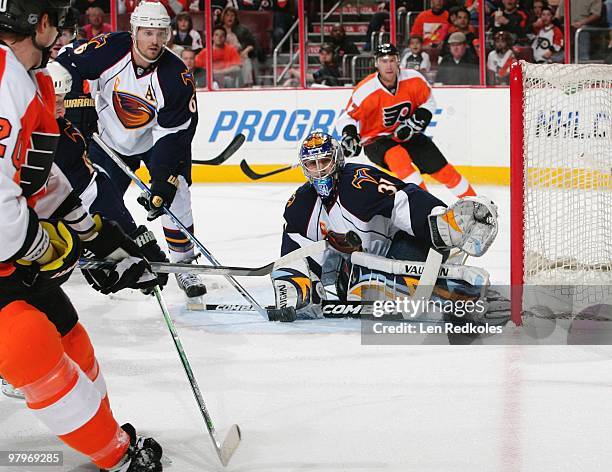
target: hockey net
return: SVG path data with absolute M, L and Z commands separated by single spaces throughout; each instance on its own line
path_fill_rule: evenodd
M 520 324 L 522 315 L 533 305 L 548 306 L 552 315 L 575 314 L 594 304 L 609 303 L 612 298 L 612 66 L 598 65 L 528 64 L 522 61 L 513 67 L 511 79 L 511 152 L 512 252 L 513 320 Z

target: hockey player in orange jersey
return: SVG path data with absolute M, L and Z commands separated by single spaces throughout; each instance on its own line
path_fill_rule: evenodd
M 393 44 L 381 44 L 375 52 L 376 67 L 377 71 L 364 79 L 356 86 L 346 108 L 341 115 L 336 126 L 342 133 L 341 143 L 345 157 L 353 157 L 360 154 L 362 146 L 367 157 L 374 163 L 394 173 L 404 182 L 413 183 L 425 188 L 421 174 L 428 174 L 448 188 L 457 197 L 472 196 L 476 195 L 471 185 L 447 160 L 432 140 L 423 133 L 431 120 L 436 107 L 429 84 L 420 73 L 411 69 L 399 69 L 399 52 Z
M 114 472 L 161 472 L 161 446 L 151 438 L 139 438 L 131 425 L 119 426 L 112 413 L 103 376 L 87 333 L 68 297 L 61 287 L 77 264 L 83 247 L 96 257 L 117 262 L 114 269 L 90 271 L 85 274 L 90 285 L 106 294 L 128 287 L 146 288 L 159 284 L 137 246 L 112 222 L 88 213 L 66 178 L 53 161 L 60 132 L 55 117 L 55 97 L 52 79 L 44 69 L 52 47 L 64 22 L 70 0 L 3 0 L 0 4 L 0 218 L 2 229 L 0 233 L 0 375 L 23 393 L 28 407 L 40 421 L 69 446 L 88 456 L 100 468 Z

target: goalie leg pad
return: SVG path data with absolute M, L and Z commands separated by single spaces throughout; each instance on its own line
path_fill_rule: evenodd
M 299 318 L 303 319 L 308 318 L 317 318 L 322 317 L 321 306 L 321 302 L 325 297 L 325 293 L 323 285 L 317 276 L 309 270 L 307 262 L 303 259 L 294 262 L 284 267 L 278 267 L 272 272 L 271 277 L 275 292 L 275 304 L 277 309 L 294 308 Z

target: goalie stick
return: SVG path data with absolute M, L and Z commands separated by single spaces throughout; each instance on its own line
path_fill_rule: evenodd
M 225 149 L 217 156 L 209 160 L 202 160 L 192 159 L 192 164 L 209 165 L 219 165 L 223 163 L 229 159 L 244 143 L 246 138 L 243 134 L 237 134 Z
M 252 180 L 257 180 L 261 179 L 290 170 L 297 168 L 300 164 L 296 164 L 289 166 L 283 167 L 269 172 L 260 174 L 254 171 L 244 159 L 240 163 L 240 167 L 243 172 L 246 176 Z
M 164 319 L 169 330 L 180 359 L 184 370 L 199 408 L 218 456 L 223 466 L 227 466 L 233 454 L 239 445 L 241 440 L 241 432 L 238 424 L 233 424 L 230 428 L 223 443 L 219 442 L 215 428 L 192 370 L 173 322 L 164 299 L 161 293 L 161 288 L 157 285 L 154 289 L 154 293 L 163 314 Z
M 286 264 L 295 260 L 311 257 L 324 252 L 327 248 L 327 241 L 318 241 L 305 247 L 297 249 L 275 261 L 260 267 L 245 267 L 223 266 L 220 265 L 214 266 L 174 263 L 152 262 L 149 263 L 153 272 L 168 273 L 194 273 L 206 275 L 231 276 L 263 276 L 270 275 L 276 266 L 281 266 Z M 104 261 L 82 258 L 79 262 L 79 269 L 102 269 L 114 267 L 115 263 L 111 261 L 104 260 Z

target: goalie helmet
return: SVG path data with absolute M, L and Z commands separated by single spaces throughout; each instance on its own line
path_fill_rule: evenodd
M 5 0 L 0 2 L 0 30 L 8 31 L 19 34 L 36 35 L 36 28 L 43 14 L 48 14 L 53 25 L 59 28 L 63 28 L 67 13 L 70 7 L 70 0 Z
M 53 81 L 55 92 L 56 95 L 65 94 L 69 93 L 72 87 L 72 77 L 68 71 L 60 64 L 56 62 L 50 62 L 47 67 L 47 69 Z
M 138 28 L 160 28 L 165 30 L 166 34 L 166 44 L 171 38 L 171 21 L 166 9 L 160 2 L 144 0 L 140 2 L 131 15 L 130 20 L 131 31 L 135 49 L 139 56 L 147 62 L 154 63 L 159 57 L 153 61 L 145 58 L 136 45 L 136 37 Z
M 335 139 L 331 135 L 317 131 L 309 134 L 304 140 L 300 148 L 299 155 L 299 162 L 303 172 L 307 179 L 313 186 L 318 195 L 323 199 L 327 199 L 333 196 L 339 171 L 344 164 L 344 158 L 340 147 Z

